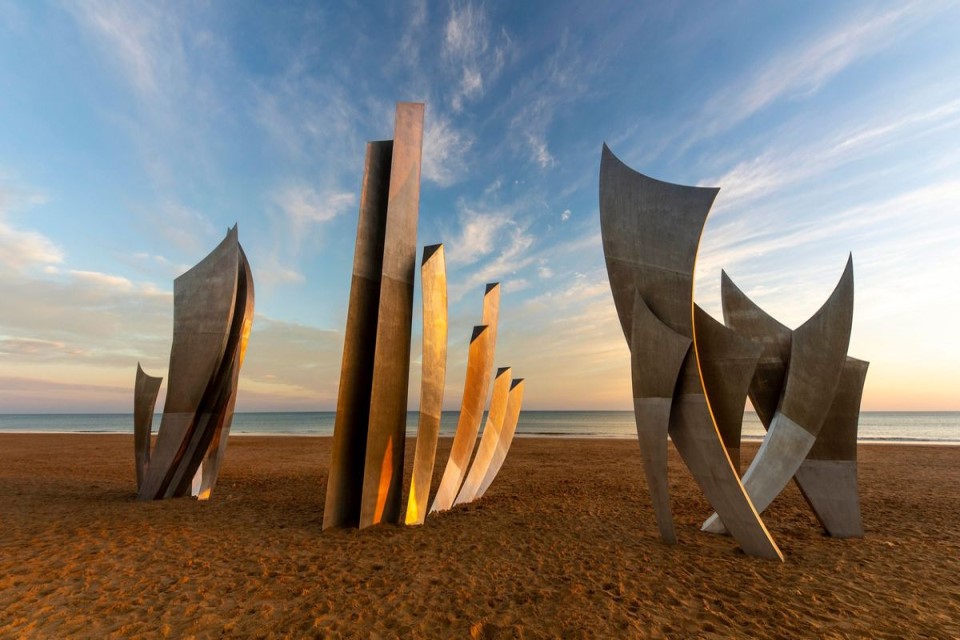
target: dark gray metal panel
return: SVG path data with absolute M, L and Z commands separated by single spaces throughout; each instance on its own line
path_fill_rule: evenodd
M 675 332 L 658 319 L 645 303 L 643 296 L 636 291 L 632 315 L 631 366 L 635 419 L 643 466 L 659 530 L 665 542 L 675 545 L 676 539 L 670 505 L 667 469 L 668 455 L 667 440 L 673 396 L 681 366 L 690 350 L 692 340 Z
M 809 459 L 828 460 L 857 460 L 857 439 L 861 400 L 869 363 L 847 355 L 833 399 L 817 439 L 808 456 Z
M 421 389 L 418 427 L 414 461 L 405 520 L 406 525 L 422 525 L 429 506 L 429 494 L 435 463 L 435 457 L 440 427 L 445 379 L 448 333 L 447 296 L 445 261 L 443 244 L 425 247 L 421 267 L 423 326 Z
M 181 477 L 189 470 L 181 466 L 187 452 L 195 431 L 205 429 L 207 417 L 203 404 L 217 373 L 223 362 L 234 314 L 238 282 L 239 246 L 236 227 L 233 227 L 217 248 L 193 268 L 177 278 L 174 283 L 174 331 L 164 412 L 156 443 L 151 455 L 151 464 L 138 494 L 139 499 L 155 499 L 175 495 L 177 487 L 173 476 Z
M 235 306 L 230 323 L 227 343 L 220 363 L 204 395 L 197 412 L 198 418 L 196 427 L 190 436 L 183 458 L 174 473 L 165 497 L 192 495 L 198 492 L 203 482 L 202 476 L 198 480 L 197 492 L 193 491 L 195 478 L 205 457 L 209 456 L 212 443 L 216 442 L 218 447 L 222 429 L 232 421 L 232 408 L 235 400 L 239 371 L 240 349 L 246 345 L 249 336 L 244 331 L 250 329 L 244 314 L 248 308 L 248 299 L 251 294 L 252 277 L 245 265 L 245 256 L 238 242 L 237 249 L 237 263 L 234 267 L 236 283 L 234 301 Z M 207 474 L 219 472 L 218 462 Z M 222 443 L 226 447 L 226 438 Z M 204 499 L 210 496 L 208 491 Z
M 600 218 L 604 252 L 612 292 L 625 337 L 630 344 L 634 291 L 638 290 L 653 313 L 665 324 L 680 335 L 692 338 L 692 319 L 693 274 L 700 234 L 718 189 L 684 186 L 659 181 L 640 174 L 623 163 L 604 145 L 601 159 L 600 180 Z
M 330 469 L 328 476 L 324 508 L 323 529 L 340 526 L 355 526 L 359 523 L 374 361 L 380 293 L 393 141 L 368 142 L 362 186 L 351 287 L 346 325 Z
M 423 131 L 424 105 L 420 103 L 397 103 L 395 133 L 390 175 L 389 192 L 373 371 L 359 524 L 361 528 L 384 522 L 399 523 L 402 516 L 402 491 L 412 314 Z
M 163 378 L 146 375 L 138 362 L 135 384 L 134 403 L 134 430 L 135 462 L 138 491 L 142 484 L 150 461 L 152 425 L 156 400 Z
M 695 304 L 694 317 L 699 367 L 704 387 L 707 393 L 708 403 L 722 441 L 736 470 L 740 469 L 740 444 L 744 410 L 748 389 L 762 351 L 762 346 L 726 327 Z
M 725 324 L 738 333 L 761 345 L 763 350 L 757 363 L 755 372 L 750 384 L 749 397 L 764 427 L 769 428 L 782 394 L 787 368 L 789 362 L 793 331 L 773 318 L 757 305 L 738 288 L 724 270 L 721 276 L 721 292 L 724 320 Z
M 848 356 L 829 411 L 823 426 L 811 451 L 794 476 L 802 492 L 824 529 L 833 537 L 859 537 L 863 535 L 857 480 L 857 436 L 862 392 L 869 363 Z
M 777 409 L 815 436 L 819 432 L 830 406 L 846 357 L 851 332 L 854 297 L 853 263 L 850 255 L 840 280 L 826 303 L 808 320 L 794 331 L 791 350 L 791 356 L 782 398 Z
M 763 512 L 795 474 L 810 451 L 822 427 L 836 390 L 846 357 L 852 323 L 853 299 L 853 265 L 850 256 L 839 282 L 830 297 L 812 317 L 793 333 L 790 360 L 780 403 L 761 447 L 743 477 L 743 484 L 758 512 Z M 727 523 L 723 514 L 719 514 L 720 524 L 715 513 L 704 524 L 704 531 L 721 532 Z
M 746 494 L 721 442 L 704 394 L 695 354 L 696 344 L 693 328 L 693 274 L 699 240 L 706 217 L 718 191 L 713 188 L 685 187 L 651 179 L 627 167 L 604 144 L 600 173 L 600 216 L 604 251 L 612 292 L 624 334 L 632 350 L 635 298 L 637 291 L 649 309 L 662 323 L 681 336 L 694 340 L 694 351 L 689 351 L 681 369 L 673 399 L 669 431 L 672 440 L 712 505 L 730 518 L 732 531 L 746 553 L 766 558 L 783 559 Z
M 251 267 L 241 246 L 240 251 L 240 273 L 242 295 L 238 295 L 238 312 L 235 316 L 234 324 L 239 327 L 239 340 L 232 361 L 233 365 L 229 375 L 229 397 L 206 453 L 202 466 L 202 476 L 197 497 L 200 501 L 209 499 L 215 486 L 225 454 L 237 397 L 239 374 L 243 364 L 252 328 L 255 304 L 254 284 Z

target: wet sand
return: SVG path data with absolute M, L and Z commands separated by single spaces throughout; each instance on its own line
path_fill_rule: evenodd
M 744 557 L 732 539 L 699 533 L 698 526 L 712 511 L 673 451 L 670 461 L 671 495 L 680 544 L 671 548 L 660 542 L 643 479 L 637 443 L 625 440 L 517 439 L 500 475 L 482 500 L 430 518 L 419 529 L 391 526 L 320 533 L 330 438 L 232 437 L 218 485 L 209 503 L 186 499 L 136 503 L 132 435 L 0 435 L 0 637 L 183 637 L 540 638 L 703 637 L 707 638 L 862 637 L 960 637 L 960 447 L 869 445 L 860 447 L 860 487 L 866 538 L 850 540 L 825 538 L 798 491 L 791 485 L 763 516 L 786 558 L 783 564 Z M 432 489 L 438 485 L 451 440 L 442 440 Z M 744 446 L 745 465 L 757 446 Z M 407 464 L 411 464 L 413 439 L 408 441 Z

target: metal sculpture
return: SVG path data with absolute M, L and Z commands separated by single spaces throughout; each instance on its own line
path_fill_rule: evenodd
M 153 381 L 139 370 L 135 403 L 135 447 L 141 479 L 138 488 L 138 499 L 149 500 L 197 494 L 203 500 L 210 496 L 224 454 L 237 391 L 237 381 L 252 326 L 254 295 L 252 274 L 234 226 L 219 245 L 202 261 L 174 281 L 174 329 L 164 410 L 155 446 L 150 450 L 150 414 L 156 398 Z M 195 493 L 194 483 L 205 457 L 207 461 Z
M 740 472 L 740 443 L 745 402 L 751 380 L 763 349 L 760 345 L 728 328 L 695 305 L 694 323 L 698 338 L 697 342 L 700 369 L 712 413 L 715 419 L 720 436 L 735 469 Z
M 163 378 L 146 375 L 138 362 L 136 377 L 134 399 L 134 435 L 135 463 L 138 491 L 142 484 L 150 461 L 150 455 L 152 431 L 152 425 L 157 397 Z
M 524 379 L 514 379 L 511 383 L 503 423 L 491 460 L 478 488 L 475 499 L 479 499 L 484 495 L 499 472 L 501 468 L 513 441 L 520 414 L 524 390 Z
M 682 186 L 653 180 L 625 166 L 604 144 L 600 172 L 600 217 L 604 252 L 611 288 L 623 332 L 631 351 L 635 414 L 645 469 L 662 537 L 669 542 L 675 541 L 667 491 L 665 440 L 667 432 L 709 502 L 719 512 L 746 554 L 781 560 L 783 556 L 756 512 L 724 448 L 708 404 L 698 364 L 698 337 L 694 330 L 693 275 L 700 234 L 718 189 Z
M 825 531 L 832 537 L 863 537 L 863 531 L 857 483 L 857 431 L 863 387 L 869 363 L 847 356 L 833 400 L 823 426 L 813 447 L 794 475 L 795 480 Z
M 475 328 L 468 353 L 467 369 L 461 406 L 457 427 L 448 460 L 430 512 L 444 511 L 451 508 L 464 480 L 477 437 L 489 388 L 495 350 L 496 329 L 499 311 L 500 283 L 487 284 L 483 305 L 483 324 Z
M 382 522 L 399 523 L 401 510 L 415 254 L 422 147 L 424 104 L 397 103 L 394 140 L 368 144 L 363 183 L 331 460 L 322 528 L 342 526 L 368 527 Z M 420 412 L 414 462 L 404 523 L 422 524 L 427 513 L 438 438 L 445 377 L 447 334 L 446 281 L 443 245 L 432 245 L 424 249 L 422 269 L 424 326 Z M 486 285 L 482 324 L 474 328 L 470 344 L 462 405 L 451 453 L 430 511 L 449 509 L 460 490 L 476 440 L 489 387 L 495 351 L 500 289 L 497 283 Z M 507 409 L 506 385 L 497 398 L 497 416 Z M 502 421 L 494 416 L 488 439 L 493 446 Z
M 400 522 L 408 387 L 417 227 L 418 218 L 424 106 L 417 103 L 399 103 L 397 107 L 388 199 L 376 341 L 359 527 L 363 528 L 383 521 L 395 523 Z
M 423 525 L 429 504 L 429 494 L 433 473 L 440 427 L 442 403 L 445 381 L 447 345 L 447 293 L 443 244 L 424 247 L 421 269 L 423 329 L 419 418 L 414 460 L 405 520 L 406 525 Z
M 359 522 L 366 444 L 380 293 L 389 180 L 393 141 L 368 142 L 362 185 L 351 286 L 346 325 L 332 447 L 332 460 L 328 476 L 322 528 L 351 525 L 356 526 Z
M 422 147 L 424 105 L 420 103 L 397 103 L 394 140 L 368 143 L 361 199 L 333 445 L 322 528 L 350 525 L 364 527 L 381 522 L 399 522 L 400 517 L 414 277 Z
M 494 381 L 491 401 L 482 435 L 472 463 L 455 501 L 454 505 L 471 502 L 476 498 L 479 488 L 492 460 L 502 428 L 509 394 L 511 378 L 511 367 L 498 368 Z
M 760 474 L 770 465 L 779 478 L 795 466 L 793 477 L 817 517 L 831 536 L 846 537 L 862 535 L 856 479 L 856 438 L 860 399 L 868 363 L 845 356 L 848 339 L 815 342 L 824 353 L 820 354 L 820 367 L 826 359 L 833 367 L 837 366 L 838 354 L 844 356 L 835 392 L 823 388 L 807 389 L 804 405 L 808 422 L 810 414 L 823 425 L 814 436 L 797 433 L 766 446 L 764 458 L 758 453 L 755 459 Z M 750 386 L 749 396 L 762 423 L 769 431 L 785 398 L 789 371 L 801 370 L 791 362 L 795 339 L 794 332 L 771 317 L 743 293 L 724 272 L 722 276 L 721 293 L 725 320 L 734 330 L 752 340 L 763 349 L 761 360 Z M 852 262 L 848 260 L 847 268 L 831 300 L 839 296 L 849 296 L 847 302 L 829 302 L 825 305 L 852 304 Z M 723 533 L 722 523 L 713 517 L 704 524 L 704 530 Z M 822 384 L 829 383 L 823 375 L 815 377 L 802 370 L 801 374 Z M 783 440 L 798 444 L 798 450 L 783 447 Z M 809 451 L 799 463 L 797 459 L 804 449 Z M 782 449 L 779 455 L 770 455 L 778 449 Z M 760 511 L 767 505 L 756 504 Z M 848 287 L 841 287 L 848 280 Z

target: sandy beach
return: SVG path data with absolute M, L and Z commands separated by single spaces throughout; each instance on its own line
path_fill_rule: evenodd
M 745 557 L 732 539 L 699 533 L 698 526 L 711 510 L 673 451 L 670 465 L 671 491 L 680 544 L 672 548 L 660 542 L 644 484 L 635 440 L 518 439 L 490 492 L 478 502 L 432 517 L 419 529 L 391 526 L 320 533 L 330 438 L 232 437 L 213 500 L 203 504 L 190 499 L 136 503 L 131 435 L 4 435 L 0 435 L 0 638 L 109 637 L 613 638 L 628 637 L 782 638 L 787 637 L 960 638 L 960 447 L 871 445 L 860 447 L 860 485 L 866 538 L 851 540 L 826 538 L 793 485 L 767 511 L 764 519 L 787 559 L 783 564 Z M 451 440 L 442 440 L 433 485 L 435 491 Z M 412 461 L 413 439 L 408 440 L 407 465 Z M 757 446 L 744 446 L 745 463 Z

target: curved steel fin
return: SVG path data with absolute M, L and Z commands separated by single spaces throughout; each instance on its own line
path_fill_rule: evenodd
M 463 484 L 453 505 L 471 502 L 476 498 L 482 481 L 492 460 L 503 425 L 511 383 L 511 367 L 505 367 L 497 370 L 493 385 L 493 393 L 484 428 L 478 447 Z
M 671 513 L 667 467 L 668 459 L 667 440 L 673 396 L 681 366 L 692 344 L 691 339 L 680 335 L 661 322 L 645 303 L 642 295 L 636 291 L 632 316 L 631 361 L 634 413 L 643 466 L 660 534 L 666 543 L 676 544 L 676 536 Z
M 821 524 L 828 534 L 834 537 L 863 537 L 863 532 L 857 483 L 857 435 L 862 393 L 869 363 L 847 356 L 838 386 L 823 426 L 810 452 L 794 476 L 801 491 Z
M 760 448 L 743 477 L 743 484 L 759 512 L 764 511 L 794 475 L 812 448 L 828 412 L 842 372 L 850 337 L 853 307 L 853 265 L 851 256 L 837 285 L 829 298 L 813 316 L 793 333 L 790 359 L 782 396 L 768 432 Z M 723 532 L 725 522 L 722 514 L 714 514 L 702 525 L 704 531 Z
M 242 247 L 240 247 L 240 264 L 239 274 L 241 281 L 239 289 L 242 295 L 238 295 L 237 308 L 239 313 L 235 314 L 234 323 L 234 330 L 239 332 L 232 349 L 227 348 L 231 355 L 231 370 L 226 374 L 229 378 L 229 395 L 201 466 L 202 472 L 196 494 L 198 499 L 203 500 L 209 499 L 216 484 L 225 453 L 235 408 L 240 371 L 244 361 L 253 323 L 255 303 L 254 285 L 252 271 Z
M 749 389 L 749 397 L 754 408 L 765 428 L 769 428 L 781 397 L 790 356 L 793 331 L 773 318 L 743 293 L 723 270 L 721 276 L 721 295 L 724 321 L 727 327 L 761 345 L 762 349 Z
M 474 328 L 468 353 L 467 368 L 460 412 L 457 427 L 447 463 L 433 502 L 429 512 L 443 511 L 450 509 L 462 483 L 474 446 L 482 417 L 490 379 L 493 351 L 489 343 L 493 334 L 485 324 Z
M 750 383 L 763 350 L 762 346 L 728 328 L 708 314 L 695 304 L 694 322 L 697 339 L 700 372 L 711 410 L 723 443 L 735 469 L 740 470 L 740 444 L 744 409 Z
M 447 355 L 447 293 L 444 250 L 442 244 L 424 247 L 421 269 L 422 305 L 423 320 L 422 365 L 419 418 L 414 461 L 404 524 L 411 525 L 423 524 L 429 504 L 429 494 L 435 463 L 435 457 L 440 427 Z
M 495 479 L 504 462 L 513 441 L 518 423 L 524 391 L 524 378 L 512 380 L 509 392 L 503 420 L 503 425 L 489 465 L 479 486 L 476 498 L 482 497 Z
M 235 309 L 238 281 L 239 247 L 236 226 L 229 230 L 224 240 L 203 261 L 174 280 L 174 330 L 164 411 L 148 470 L 138 493 L 138 498 L 144 500 L 171 497 L 178 494 L 184 476 L 189 483 L 202 459 L 195 456 L 197 445 L 209 426 L 212 396 L 217 394 L 215 381 L 223 363 Z
M 678 451 L 712 505 L 730 517 L 735 536 L 747 554 L 782 560 L 782 555 L 749 500 L 724 448 L 705 397 L 696 356 L 697 343 L 693 327 L 693 273 L 702 229 L 718 190 L 714 188 L 689 187 L 653 180 L 627 167 L 604 144 L 600 172 L 600 214 L 603 245 L 610 285 L 624 334 L 632 350 L 635 292 L 639 293 L 654 315 L 677 334 L 693 340 L 694 349 L 687 354 L 679 377 L 680 383 L 673 397 L 669 433 Z
M 157 397 L 163 378 L 151 376 L 145 373 L 138 362 L 135 382 L 134 405 L 134 428 L 135 462 L 138 491 L 142 484 L 150 461 L 152 425 Z

